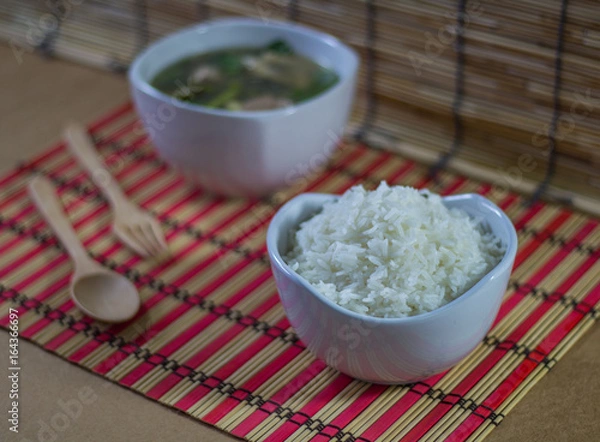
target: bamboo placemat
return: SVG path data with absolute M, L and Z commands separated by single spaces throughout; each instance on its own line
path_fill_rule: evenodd
M 9 308 L 19 308 L 21 336 L 68 360 L 135 391 L 228 432 L 252 441 L 313 440 L 319 441 L 432 440 L 480 440 L 491 431 L 538 380 L 542 378 L 595 321 L 600 300 L 600 229 L 596 219 L 542 201 L 528 206 L 526 199 L 496 186 L 441 171 L 436 181 L 431 181 L 425 167 L 392 154 L 349 141 L 341 146 L 334 159 L 311 177 L 265 200 L 231 200 L 212 197 L 188 185 L 155 156 L 128 104 L 90 127 L 108 166 L 132 199 L 159 216 L 174 256 L 160 261 L 138 259 L 111 236 L 108 206 L 62 145 L 57 145 L 0 180 L 0 324 L 6 328 Z M 298 191 L 341 192 L 358 182 L 373 187 L 384 178 L 391 183 L 431 188 L 440 194 L 480 192 L 506 210 L 518 229 L 520 245 L 510 285 L 493 329 L 467 359 L 448 372 L 409 386 L 380 386 L 358 381 L 339 373 L 312 357 L 291 329 L 278 300 L 265 251 L 264 236 L 272 213 Z M 95 260 L 129 277 L 138 287 L 144 304 L 141 312 L 131 323 L 111 327 L 82 316 L 69 299 L 67 288 L 72 266 L 27 197 L 25 184 L 35 173 L 42 173 L 54 180 L 72 222 Z

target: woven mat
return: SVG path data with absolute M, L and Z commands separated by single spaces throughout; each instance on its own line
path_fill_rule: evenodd
M 426 168 L 393 155 L 350 142 L 342 146 L 332 161 L 315 175 L 265 201 L 229 200 L 208 196 L 186 184 L 156 157 L 135 119 L 131 106 L 126 105 L 90 127 L 107 164 L 132 199 L 159 216 L 174 256 L 161 261 L 140 259 L 121 246 L 110 232 L 109 207 L 61 144 L 1 179 L 0 218 L 0 322 L 6 328 L 8 308 L 19 308 L 21 336 L 72 362 L 228 432 L 253 441 L 312 440 L 431 440 L 450 437 L 454 440 L 479 440 L 486 436 L 595 321 L 600 300 L 600 231 L 598 221 L 554 205 L 539 203 L 527 207 L 523 198 L 498 187 L 442 172 L 437 183 L 428 182 Z M 298 192 L 311 191 L 340 193 L 358 182 L 373 188 L 382 178 L 393 184 L 430 187 L 440 194 L 478 192 L 495 201 L 513 220 L 519 232 L 520 245 L 510 286 L 492 331 L 468 358 L 448 372 L 410 386 L 373 386 L 340 374 L 311 356 L 285 319 L 270 272 L 264 241 L 269 219 L 279 205 Z M 57 186 L 70 218 L 93 258 L 130 278 L 138 286 L 144 307 L 133 322 L 110 327 L 82 316 L 67 296 L 72 265 L 27 197 L 25 183 L 35 173 L 47 174 Z

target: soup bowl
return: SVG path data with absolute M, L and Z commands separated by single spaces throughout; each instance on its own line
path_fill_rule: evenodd
M 284 258 L 290 248 L 292 236 L 302 222 L 308 219 L 320 210 L 326 202 L 335 200 L 338 196 L 323 194 L 303 194 L 289 201 L 273 217 L 267 233 L 267 247 L 276 284 L 283 306 L 290 323 L 309 350 L 332 367 L 353 377 L 374 383 L 397 384 L 416 382 L 445 371 L 467 356 L 482 340 L 492 325 L 507 287 L 517 248 L 517 236 L 513 225 L 506 215 L 490 201 L 480 195 L 470 194 L 443 197 L 444 206 L 463 209 L 471 217 L 480 219 L 507 248 L 502 260 L 471 288 L 458 298 L 430 312 L 410 317 L 396 318 L 380 318 L 359 314 L 341 307 L 320 293 L 307 281 L 288 266 Z
M 138 114 L 161 157 L 192 181 L 217 194 L 243 196 L 262 196 L 291 183 L 313 169 L 323 164 L 332 154 L 347 122 L 354 95 L 359 59 L 354 51 L 332 36 L 296 24 L 241 18 L 218 20 L 197 25 L 172 34 L 151 45 L 136 58 L 129 71 L 130 88 Z M 187 56 L 234 47 L 262 47 L 277 39 L 283 39 L 298 53 L 337 73 L 340 81 L 321 94 L 292 106 L 265 111 L 234 111 L 214 109 L 180 101 L 154 88 L 150 83 L 162 69 Z

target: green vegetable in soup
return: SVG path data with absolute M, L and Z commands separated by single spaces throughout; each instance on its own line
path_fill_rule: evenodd
M 327 70 L 320 70 L 322 71 L 315 72 L 309 87 L 305 88 L 298 88 L 294 90 L 292 97 L 297 102 L 305 100 L 313 96 L 318 95 L 331 87 L 337 83 L 338 79 L 337 75 L 333 71 Z
M 241 84 L 238 80 L 229 84 L 229 87 L 214 98 L 212 100 L 205 104 L 207 107 L 211 107 L 218 108 L 226 105 L 233 102 L 240 92 L 241 88 Z
M 182 59 L 170 65 L 158 73 L 150 83 L 157 89 L 179 100 L 208 107 L 231 110 L 263 110 L 287 106 L 307 100 L 322 93 L 336 84 L 339 80 L 337 73 L 321 66 L 308 58 L 294 53 L 293 49 L 284 40 L 276 40 L 262 48 L 235 48 L 201 54 Z
M 215 60 L 215 64 L 224 74 L 233 76 L 241 73 L 243 69 L 243 66 L 241 58 L 238 54 L 230 53 L 225 53 L 220 57 Z
M 285 41 L 281 40 L 275 40 L 275 41 L 268 45 L 267 48 L 270 51 L 282 54 L 286 54 L 293 55 L 293 50 Z

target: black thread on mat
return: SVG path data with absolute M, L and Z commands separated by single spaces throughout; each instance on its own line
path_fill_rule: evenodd
M 206 238 L 214 244 L 223 249 L 231 250 L 242 255 L 247 259 L 259 259 L 268 264 L 266 256 L 262 255 L 253 254 L 247 249 L 240 249 L 239 244 L 235 243 L 227 243 L 216 237 L 212 237 L 194 229 L 184 223 L 180 223 L 176 220 L 162 219 L 165 225 L 176 229 L 185 228 L 187 233 L 192 235 L 198 239 Z M 584 250 L 592 255 L 600 253 L 600 249 L 585 248 L 581 243 L 576 243 L 572 245 L 561 238 L 554 240 L 567 246 L 572 249 Z M 86 189 L 74 185 L 77 191 L 85 195 L 91 193 Z M 584 305 L 580 310 L 585 312 L 590 310 L 590 306 Z M 554 299 L 553 294 L 545 294 L 544 297 Z M 58 184 L 64 184 L 65 179 L 59 178 Z M 536 295 L 538 292 L 534 286 L 531 294 Z M 527 232 L 528 230 L 525 225 L 521 230 Z M 571 305 L 577 305 L 577 301 L 571 301 Z M 37 233 L 33 232 L 31 236 L 36 237 Z M 544 235 L 543 230 L 541 235 L 543 240 Z M 354 177 L 361 176 L 355 174 Z M 554 239 L 550 237 L 550 242 Z M 595 315 L 596 311 L 591 312 Z M 20 229 L 12 229 L 17 231 Z M 565 303 L 562 299 L 561 302 Z
M 220 393 L 240 402 L 246 402 L 251 405 L 258 406 L 258 410 L 295 424 L 299 427 L 305 426 L 312 430 L 316 430 L 321 434 L 328 428 L 335 430 L 339 440 L 349 435 L 356 440 L 368 440 L 361 437 L 357 437 L 333 424 L 328 424 L 301 411 L 295 411 L 270 399 L 266 399 L 242 387 L 238 387 L 216 376 L 208 374 L 176 361 L 158 353 L 151 353 L 148 349 L 131 342 L 126 342 L 121 336 L 117 336 L 90 323 L 79 321 L 59 310 L 54 310 L 49 306 L 34 298 L 29 298 L 15 290 L 0 284 L 0 298 L 10 300 L 28 310 L 33 310 L 47 318 L 60 323 L 76 333 L 82 333 L 86 336 L 101 344 L 106 344 L 127 356 L 133 356 L 139 360 L 172 373 L 182 379 L 186 378 L 191 382 L 200 384 L 212 391 L 216 390 Z M 430 384 L 419 382 L 410 386 L 410 391 L 421 396 L 428 395 L 431 399 L 443 401 L 450 397 L 455 397 L 457 401 L 445 402 L 454 405 L 458 405 L 484 419 L 490 419 L 493 424 L 497 424 L 493 421 L 497 416 L 491 408 L 484 405 L 478 405 L 471 399 L 466 399 L 462 396 L 455 393 L 446 394 L 440 389 L 434 389 Z M 487 416 L 476 412 L 480 407 L 492 411 Z M 270 409 L 265 408 L 267 404 L 271 405 Z
M 196 4 L 196 8 L 198 12 L 199 19 L 202 20 L 208 20 L 210 17 L 210 7 L 209 3 L 205 0 L 197 0 Z
M 60 35 L 61 25 L 66 12 L 62 1 L 52 0 L 45 3 L 50 9 L 50 14 L 55 18 L 56 27 L 53 28 L 46 31 L 40 43 L 36 45 L 36 50 L 40 52 L 44 57 L 51 58 L 54 54 L 55 44 Z
M 568 0 L 562 0 L 561 5 L 560 16 L 557 34 L 557 41 L 555 54 L 554 73 L 553 98 L 553 113 L 548 132 L 548 141 L 549 145 L 548 154 L 548 164 L 545 175 L 530 199 L 530 204 L 536 203 L 545 192 L 555 174 L 557 158 L 556 139 L 556 132 L 559 118 L 561 114 L 560 105 L 560 100 L 562 81 L 562 71 L 564 38 L 567 16 Z M 570 201 L 564 201 L 569 203 Z
M 520 229 L 520 232 L 526 235 L 530 235 L 538 241 L 547 242 L 553 245 L 557 245 L 563 249 L 570 251 L 577 251 L 592 256 L 600 254 L 600 247 L 595 248 L 589 245 L 585 245 L 583 241 L 574 241 L 568 238 L 550 233 L 546 230 L 538 230 L 526 225 Z
M 369 176 L 365 173 L 357 173 L 349 169 L 339 169 L 338 172 L 343 175 L 351 179 L 356 181 L 360 180 L 360 184 L 367 184 L 373 187 L 377 187 L 382 181 Z M 332 170 L 329 167 L 328 170 Z
M 275 414 L 279 418 L 295 424 L 299 427 L 306 426 L 310 428 L 316 424 L 318 429 L 321 430 L 327 427 L 334 428 L 345 436 L 357 437 L 339 427 L 332 424 L 328 424 L 301 411 L 295 411 L 270 399 L 265 399 L 249 390 L 234 385 L 216 376 L 208 374 L 194 368 L 178 362 L 158 353 L 152 353 L 132 342 L 127 342 L 122 338 L 89 323 L 77 321 L 72 317 L 58 310 L 53 310 L 47 305 L 34 298 L 29 298 L 13 289 L 0 284 L 0 298 L 9 300 L 29 310 L 33 310 L 44 316 L 57 321 L 77 333 L 82 333 L 101 344 L 105 344 L 128 356 L 132 355 L 137 359 L 145 362 L 155 367 L 159 367 L 179 377 L 201 385 L 239 402 L 245 402 L 251 405 L 261 404 L 257 409 L 271 415 Z M 265 407 L 266 403 L 271 405 L 275 408 L 271 411 Z
M 584 301 L 580 301 L 566 294 L 557 291 L 549 292 L 543 289 L 534 286 L 528 283 L 520 283 L 511 279 L 509 286 L 518 292 L 536 297 L 542 298 L 544 301 L 552 303 L 558 303 L 557 302 L 570 309 L 584 315 L 591 313 L 594 318 L 598 313 L 598 309 L 594 306 Z
M 198 295 L 192 295 L 188 291 L 141 273 L 136 269 L 121 264 L 102 256 L 90 254 L 105 266 L 126 276 L 133 282 L 147 286 L 166 295 L 174 297 L 188 304 L 208 311 L 220 317 L 225 317 L 246 327 L 251 326 L 258 331 L 304 349 L 304 345 L 300 345 L 298 336 L 294 333 L 261 321 L 250 315 L 245 316 L 240 312 L 225 306 L 217 304 Z M 589 314 L 595 319 L 598 313 L 597 309 L 592 305 L 583 301 L 578 301 L 557 292 L 548 293 L 529 284 L 519 284 L 511 280 L 511 287 L 519 291 L 525 288 L 528 294 L 535 296 L 541 296 L 549 302 L 559 302 L 565 306 L 583 315 Z M 557 360 L 547 358 L 543 355 L 542 359 L 530 357 L 530 355 L 539 353 L 513 341 L 507 340 L 501 341 L 492 336 L 486 336 L 482 343 L 489 346 L 497 346 L 506 351 L 512 351 L 525 356 L 538 364 L 544 364 L 549 370 Z M 62 249 L 60 245 L 48 235 L 41 235 L 32 230 L 26 228 L 13 220 L 7 221 L 0 217 L 0 225 L 5 225 L 13 232 L 25 237 L 31 237 L 40 243 L 50 245 Z
M 225 306 L 217 304 L 198 295 L 192 295 L 187 291 L 140 273 L 137 269 L 131 268 L 117 263 L 105 257 L 89 254 L 109 269 L 119 272 L 135 283 L 147 286 L 190 305 L 199 307 L 221 317 L 225 317 L 246 327 L 251 326 L 256 330 L 274 338 L 280 338 L 284 341 L 304 349 L 306 348 L 298 343 L 299 339 L 296 334 L 261 321 L 250 315 L 245 316 L 240 312 Z M 528 347 L 511 340 L 501 340 L 491 334 L 484 338 L 483 343 L 488 346 L 494 346 L 502 350 L 522 354 L 536 363 L 545 365 L 549 369 L 557 361 L 553 358 L 547 358 L 547 354 L 535 349 L 529 349 Z M 557 293 L 548 293 L 527 284 L 520 285 L 512 281 L 510 286 L 516 290 L 527 287 L 527 293 L 536 296 L 541 296 L 554 303 L 558 301 L 565 306 L 583 315 L 590 314 L 593 318 L 597 318 L 597 309 L 592 305 L 586 302 L 573 299 Z M 16 222 L 10 223 L 2 222 L 18 235 L 28 236 L 27 231 L 23 226 L 18 226 Z M 60 245 L 47 236 L 41 235 L 34 237 L 39 243 L 48 244 L 60 249 Z M 26 299 L 36 307 L 28 306 L 40 312 L 42 305 L 47 313 L 53 310 L 36 299 Z M 74 317 L 61 313 L 61 318 L 68 318 L 73 323 L 78 323 Z M 128 341 L 122 344 L 130 344 Z M 530 355 L 540 355 L 535 357 Z
M 112 141 L 106 144 L 109 149 L 114 153 L 120 155 L 126 155 L 136 160 L 143 161 L 147 162 L 158 167 L 162 167 L 167 168 L 167 163 L 157 156 L 153 154 L 145 153 L 141 151 L 130 146 L 124 146 L 117 141 Z M 95 144 L 103 143 L 102 139 L 98 139 L 92 136 Z
M 597 313 L 592 306 L 575 303 L 574 305 L 574 309 L 583 315 L 589 314 L 595 319 L 597 319 Z M 530 351 L 525 347 L 506 344 L 504 349 L 517 351 L 521 354 L 525 354 L 527 358 L 532 354 L 536 354 L 536 351 Z M 155 356 L 161 359 L 160 365 L 166 370 L 170 370 L 180 367 L 174 360 L 173 363 L 160 355 Z M 500 415 L 496 415 L 492 412 L 488 415 L 476 413 L 477 407 L 471 404 L 465 408 L 471 410 L 475 414 L 485 419 L 491 419 L 493 424 L 497 424 L 493 420 Z M 427 394 L 433 399 L 438 399 L 441 390 L 437 389 L 433 389 Z M 75 322 L 75 318 L 68 318 L 61 312 L 59 316 L 63 317 L 67 324 Z M 128 274 L 138 279 L 143 276 L 134 269 Z M 42 312 L 46 311 L 44 306 L 35 305 L 35 310 Z M 116 343 L 124 342 L 122 337 L 114 337 Z M 536 358 L 532 360 L 538 363 L 544 363 L 543 359 Z M 145 349 L 143 349 L 145 357 L 149 357 L 152 355 Z M 41 234 L 43 235 L 38 235 L 38 238 L 47 239 L 47 235 Z M 473 402 L 470 400 L 464 401 L 463 399 L 462 405 Z M 494 342 L 495 337 L 489 337 L 488 342 Z M 448 397 L 454 397 L 455 395 L 449 393 Z M 303 423 L 293 422 L 299 425 L 303 425 Z M 260 397 L 257 401 L 255 397 L 256 402 L 261 402 Z M 365 438 L 359 438 L 355 440 L 361 440 Z M 38 300 L 33 300 L 34 304 Z M 89 324 L 84 326 L 89 328 Z M 228 387 L 226 391 L 230 391 Z M 267 409 L 263 411 L 269 412 Z M 35 232 L 33 236 L 35 239 Z M 326 425 L 324 429 L 328 428 Z M 294 422 L 291 418 L 290 421 Z M 191 296 L 188 293 L 187 296 Z
M 549 370 L 554 366 L 557 361 L 555 358 L 550 358 L 547 353 L 537 349 L 532 349 L 525 345 L 512 340 L 501 340 L 497 337 L 493 335 L 487 335 L 484 339 L 484 344 L 490 347 L 495 347 L 502 351 L 514 353 L 518 355 L 523 355 L 526 359 L 530 360 L 538 365 L 542 365 Z
M 500 421 L 506 416 L 502 413 L 496 413 L 495 409 L 483 404 L 479 404 L 471 399 L 466 399 L 462 396 L 456 393 L 445 393 L 440 389 L 434 389 L 430 387 L 426 394 L 434 400 L 439 400 L 442 404 L 454 406 L 458 405 L 461 409 L 468 411 L 472 414 L 485 420 L 489 420 L 493 425 L 498 426 L 500 422 L 496 421 L 500 417 Z M 481 409 L 487 411 L 486 415 L 478 411 L 476 411 Z M 423 384 L 427 386 L 429 384 Z
M 127 72 L 129 65 L 126 63 L 119 60 L 115 58 L 112 58 L 108 63 L 107 68 L 111 71 L 119 74 L 123 74 Z
M 90 256 L 108 268 L 122 274 L 133 282 L 153 289 L 165 295 L 172 296 L 188 305 L 208 311 L 220 317 L 224 317 L 246 327 L 251 327 L 258 331 L 303 349 L 305 348 L 299 341 L 298 337 L 295 333 L 260 320 L 252 315 L 247 315 L 222 304 L 217 304 L 213 301 L 197 294 L 192 294 L 187 290 L 140 272 L 136 269 L 117 262 L 98 254 L 90 253 Z M 62 246 L 51 236 L 47 234 L 42 234 L 26 227 L 13 220 L 7 220 L 0 216 L 0 226 L 5 226 L 14 233 L 22 237 L 30 237 L 40 244 L 63 250 Z
M 263 218 L 257 223 L 248 227 L 245 233 L 236 240 L 232 242 L 226 242 L 220 239 L 217 235 L 205 233 L 185 222 L 181 222 L 169 218 L 163 214 L 150 210 L 150 212 L 158 218 L 160 222 L 170 227 L 180 229 L 185 229 L 185 232 L 197 239 L 206 239 L 215 245 L 221 246 L 237 253 L 241 253 L 247 256 L 249 254 L 254 258 L 266 265 L 270 265 L 266 253 L 259 254 L 241 246 L 238 241 L 245 239 L 248 233 L 253 231 L 266 222 Z M 42 169 L 31 165 L 26 165 L 22 168 L 34 173 L 38 173 L 46 176 L 55 184 L 59 187 L 72 190 L 79 195 L 85 198 L 91 198 L 97 201 L 105 202 L 105 200 L 98 190 L 84 185 L 78 182 L 74 182 Z M 353 179 L 363 179 L 370 182 L 374 185 L 378 184 L 368 178 L 368 172 L 356 174 L 348 170 L 342 168 L 334 162 L 330 162 L 326 170 L 333 171 L 339 170 L 342 173 L 346 173 Z M 275 212 L 284 202 L 279 202 L 276 204 L 268 200 L 267 202 Z M 160 159 L 156 164 L 162 167 L 167 167 Z M 146 159 L 152 160 L 152 157 L 149 158 L 141 154 Z M 135 156 L 134 150 L 130 155 Z M 114 143 L 108 144 L 112 148 Z
M 149 42 L 149 30 L 147 12 L 147 7 L 146 0 L 135 0 L 134 6 L 135 8 L 135 18 L 136 40 L 136 47 L 135 52 L 136 54 L 147 46 Z
M 270 415 L 274 414 L 281 418 L 300 426 L 306 426 L 330 437 L 330 433 L 323 433 L 328 427 L 342 432 L 340 427 L 325 423 L 302 412 L 296 412 L 269 399 L 267 400 L 243 388 L 239 388 L 217 377 L 201 372 L 158 353 L 151 353 L 147 348 L 143 348 L 132 342 L 127 342 L 121 337 L 100 329 L 88 322 L 78 321 L 73 317 L 59 310 L 54 310 L 48 305 L 34 298 L 29 298 L 13 289 L 0 284 L 0 298 L 7 299 L 54 321 L 58 321 L 72 330 L 90 337 L 102 344 L 106 344 L 127 355 L 131 355 L 156 367 L 159 366 L 181 378 L 188 378 L 191 382 L 199 383 L 212 390 L 216 390 L 240 402 L 244 401 L 251 405 L 258 405 L 258 409 Z M 411 392 L 452 406 L 456 405 L 485 420 L 489 420 L 494 425 L 498 425 L 504 416 L 502 413 L 497 413 L 492 408 L 455 393 L 446 393 L 440 389 L 421 381 L 413 384 L 409 387 Z M 555 362 L 554 358 L 548 359 L 545 353 L 538 350 L 532 350 L 511 340 L 502 341 L 493 336 L 487 336 L 484 341 L 487 346 L 494 346 L 505 351 L 513 351 L 528 358 L 537 364 L 542 364 L 550 370 Z M 591 307 L 579 312 L 583 315 L 590 315 L 594 320 L 598 319 L 597 312 Z M 271 411 L 263 407 L 269 403 L 274 407 Z M 301 422 L 292 418 L 297 416 L 306 418 Z M 353 436 L 345 431 L 339 439 L 347 435 Z M 476 410 L 488 410 L 485 414 Z M 354 440 L 366 440 L 360 437 Z M 239 392 L 244 394 L 235 396 Z M 312 428 L 316 422 L 316 427 Z
M 266 253 L 253 251 L 246 247 L 244 247 L 237 241 L 228 242 L 211 233 L 206 233 L 186 222 L 181 222 L 175 219 L 170 218 L 166 215 L 152 210 L 146 210 L 157 218 L 160 223 L 174 230 L 182 231 L 197 240 L 205 240 L 221 249 L 223 251 L 231 251 L 251 261 L 256 260 L 267 266 L 269 263 Z M 73 183 L 63 178 L 31 166 L 27 166 L 27 169 L 32 172 L 41 174 L 47 177 L 56 185 L 62 188 L 72 190 L 80 196 L 84 198 L 91 198 L 97 201 L 105 202 L 105 198 L 96 190 L 85 186 L 79 183 Z
M 163 160 L 156 156 L 151 154 L 146 154 L 137 150 L 126 147 L 116 141 L 112 141 L 106 144 L 107 147 L 117 154 L 125 154 L 139 161 L 144 161 L 159 167 L 169 167 Z M 350 178 L 373 185 L 375 187 L 380 184 L 380 180 L 371 177 L 366 173 L 358 173 L 346 168 L 341 168 L 334 163 L 330 163 L 325 166 L 325 170 L 331 172 L 336 171 Z M 281 206 L 281 202 L 276 202 L 270 198 L 266 198 L 262 201 L 271 206 L 275 209 Z M 95 145 L 102 143 L 102 139 L 94 138 Z M 25 165 L 21 169 L 28 169 L 36 171 L 36 169 Z M 40 173 L 48 174 L 41 169 L 37 169 Z M 71 187 L 66 182 L 65 187 Z
M 106 143 L 100 138 L 92 137 L 95 144 L 104 144 L 116 154 L 125 154 L 137 160 L 144 161 L 159 167 L 167 168 L 168 166 L 164 161 L 155 155 L 147 154 L 135 149 L 131 149 L 131 146 L 124 146 L 117 141 L 111 141 Z M 337 171 L 353 179 L 360 179 L 365 182 L 375 186 L 379 184 L 380 180 L 369 177 L 367 173 L 357 173 L 340 166 L 333 161 L 329 161 L 324 170 L 331 172 Z M 275 201 L 272 195 L 261 200 L 274 209 L 278 209 L 282 205 L 282 201 Z M 22 170 L 27 169 L 36 170 L 25 164 L 21 168 Z M 47 173 L 41 169 L 37 169 L 42 173 Z M 64 185 L 69 188 L 69 183 Z
M 89 254 L 107 267 L 123 274 L 133 282 L 144 285 L 188 304 L 208 311 L 220 317 L 225 317 L 246 327 L 251 326 L 256 330 L 275 338 L 279 338 L 286 342 L 304 349 L 304 346 L 298 343 L 299 339 L 296 334 L 261 321 L 250 315 L 244 315 L 240 312 L 225 306 L 216 304 L 200 295 L 194 295 L 183 289 L 150 276 L 143 274 L 136 269 L 117 263 L 113 260 L 96 254 Z M 526 283 L 522 284 L 512 281 L 510 282 L 512 288 L 525 294 L 542 297 L 547 301 L 554 303 L 559 302 L 565 306 L 583 315 L 590 315 L 596 319 L 598 312 L 594 306 L 557 292 L 550 293 Z M 482 342 L 486 345 L 498 346 L 504 350 L 524 354 L 530 359 L 538 363 L 543 363 L 548 369 L 556 361 L 552 359 L 530 357 L 530 355 L 539 353 L 522 345 L 509 340 L 501 341 L 492 336 L 487 336 Z M 32 238 L 41 244 L 48 245 L 62 249 L 52 236 L 29 229 L 13 220 L 6 220 L 0 216 L 0 224 L 5 226 L 20 236 Z M 526 288 L 526 292 L 521 291 Z
M 286 342 L 303 349 L 305 348 L 300 342 L 296 334 L 279 327 L 260 320 L 252 315 L 246 315 L 239 311 L 222 304 L 218 304 L 202 295 L 191 293 L 187 290 L 140 272 L 136 269 L 118 263 L 108 258 L 93 254 L 89 254 L 104 266 L 125 276 L 131 281 L 140 285 L 148 287 L 167 296 L 171 296 L 190 306 L 199 308 L 209 312 L 218 317 L 223 317 L 239 324 L 245 327 L 251 327 L 257 331 L 274 338 L 278 338 Z
M 299 0 L 289 0 L 288 3 L 288 19 L 293 22 L 297 22 L 299 19 Z
M 185 229 L 186 233 L 191 235 L 198 239 L 206 239 L 220 248 L 232 251 L 241 255 L 250 260 L 260 259 L 263 263 L 268 264 L 268 261 L 265 255 L 253 253 L 248 249 L 241 248 L 238 243 L 228 243 L 221 240 L 215 236 L 207 235 L 199 231 L 184 223 L 180 223 L 176 220 L 171 220 L 162 218 L 161 220 L 167 226 L 174 229 Z M 35 231 L 27 235 L 26 229 L 22 227 L 16 226 L 14 222 L 8 221 L 4 221 L 0 218 L 1 221 L 14 231 L 19 234 L 43 240 L 50 238 L 47 234 L 41 234 Z M 546 293 L 530 285 L 528 291 L 535 296 L 539 295 L 553 302 L 557 296 L 559 297 L 564 295 L 553 293 Z M 575 306 L 574 310 L 586 312 L 590 310 L 594 310 L 592 313 L 597 314 L 591 305 L 589 306 L 584 303 L 579 307 L 577 301 L 569 300 L 570 306 Z M 600 253 L 600 249 L 590 249 L 589 251 L 592 255 Z M 88 194 L 87 190 L 77 187 L 78 191 L 84 194 Z M 577 244 L 569 247 L 575 249 L 582 248 L 581 244 Z M 159 285 L 161 289 L 166 285 L 161 280 L 155 285 Z M 283 339 L 291 339 L 291 337 L 286 335 Z M 560 299 L 561 303 L 565 304 L 566 300 Z M 244 321 L 252 321 L 252 319 L 245 318 Z M 188 294 L 182 298 L 187 299 L 190 295 Z M 265 324 L 261 324 L 259 328 L 264 328 Z M 525 285 L 515 287 L 525 287 Z M 512 282 L 513 286 L 517 283 Z M 59 179 L 59 185 L 61 184 Z
M 436 163 L 432 165 L 429 171 L 429 175 L 430 179 L 435 180 L 439 171 L 445 169 L 448 163 L 453 157 L 457 155 L 462 145 L 464 134 L 464 127 L 462 119 L 461 110 L 464 98 L 465 54 L 465 40 L 464 36 L 465 30 L 466 0 L 460 0 L 458 3 L 456 37 L 456 42 L 455 47 L 457 59 L 456 63 L 455 86 L 455 93 L 452 107 L 452 111 L 454 131 L 454 137 L 449 151 L 442 155 Z
M 117 141 L 104 142 L 102 138 L 96 137 L 92 137 L 96 145 L 105 145 L 116 154 L 124 154 L 141 161 L 145 161 L 158 167 L 168 167 L 164 161 L 155 155 L 144 153 L 130 146 L 125 146 Z M 380 180 L 370 177 L 368 172 L 357 173 L 349 169 L 342 167 L 334 161 L 330 160 L 324 169 L 332 173 L 336 171 L 352 179 L 367 183 L 375 187 L 380 184 Z M 261 200 L 275 210 L 282 206 L 282 201 L 275 201 L 273 198 L 269 197 Z M 50 173 L 39 168 L 23 165 L 22 169 L 29 169 L 32 171 L 49 175 Z M 91 189 L 86 189 L 86 194 L 97 193 L 99 196 L 99 200 L 103 200 L 101 194 Z M 62 180 L 60 184 L 67 188 L 73 187 L 68 181 Z M 368 148 L 376 150 L 380 150 L 369 145 Z M 394 153 L 387 151 L 383 152 L 394 155 Z
M 147 13 L 147 7 L 146 0 L 135 0 L 133 5 L 135 21 L 134 19 L 136 45 L 135 43 L 133 58 L 134 57 L 149 44 L 149 29 Z M 129 63 L 118 59 L 115 55 L 108 63 L 107 68 L 114 72 L 122 74 L 126 72 L 129 66 Z
M 361 126 L 353 137 L 360 142 L 364 142 L 367 134 L 370 131 L 376 117 L 378 105 L 375 89 L 376 75 L 376 51 L 375 46 L 377 39 L 377 27 L 376 29 L 377 9 L 374 0 L 367 0 L 365 4 L 367 13 L 366 34 L 366 77 L 365 86 L 367 97 L 367 102 L 365 115 Z

